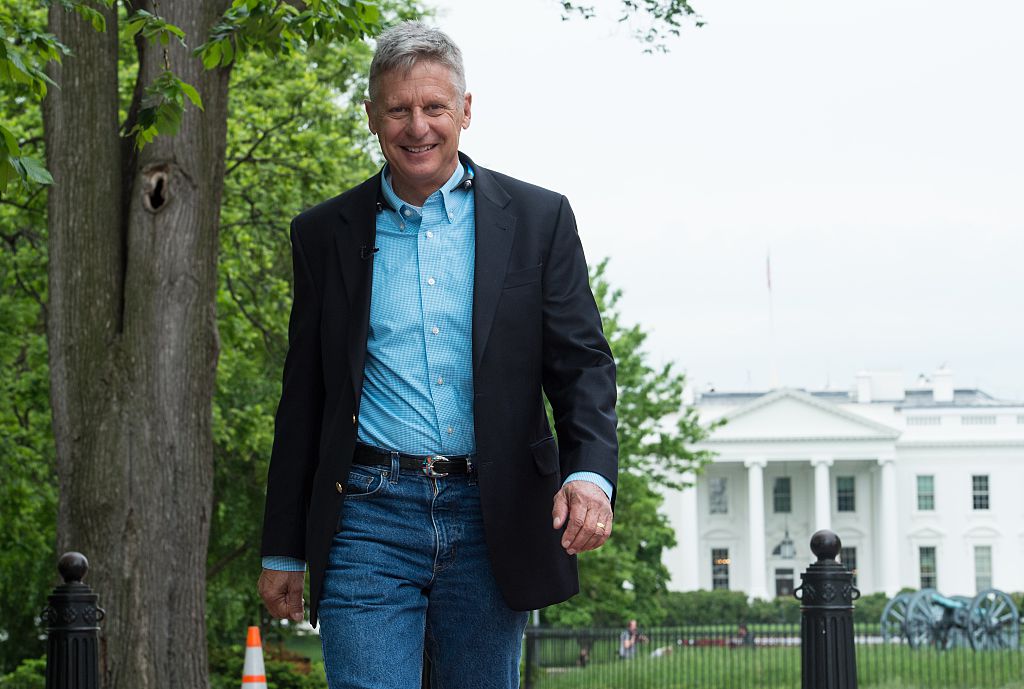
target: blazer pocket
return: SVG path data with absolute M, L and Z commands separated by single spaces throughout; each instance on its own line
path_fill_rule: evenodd
M 554 437 L 550 436 L 531 445 L 530 449 L 533 456 L 535 466 L 539 474 L 544 475 L 549 475 L 558 472 L 560 468 L 557 445 Z
M 506 274 L 503 286 L 504 289 L 530 284 L 539 280 L 541 276 L 542 265 L 539 265 L 520 270 L 512 271 Z

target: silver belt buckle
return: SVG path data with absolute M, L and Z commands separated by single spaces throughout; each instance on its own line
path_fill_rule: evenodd
M 439 460 L 444 461 L 448 461 L 447 457 L 440 455 L 428 455 L 423 461 L 421 468 L 425 475 L 432 478 L 439 478 L 446 477 L 449 473 L 439 472 L 435 471 L 433 467 L 435 462 Z

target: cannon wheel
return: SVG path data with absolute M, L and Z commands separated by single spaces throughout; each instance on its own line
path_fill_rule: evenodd
M 907 609 L 913 594 L 906 592 L 901 592 L 888 602 L 883 611 L 880 622 L 881 631 L 884 642 L 888 643 L 894 640 L 903 640 L 906 636 L 906 625 Z
M 906 633 L 908 644 L 914 649 L 926 647 L 935 643 L 937 632 L 937 623 L 941 616 L 941 610 L 936 611 L 932 596 L 937 593 L 935 589 L 925 588 L 912 595 L 907 607 L 906 620 Z
M 972 601 L 968 619 L 968 633 L 970 644 L 975 650 L 998 649 L 1016 649 L 1019 644 L 1019 612 L 1008 594 L 995 589 L 988 589 L 979 593 Z

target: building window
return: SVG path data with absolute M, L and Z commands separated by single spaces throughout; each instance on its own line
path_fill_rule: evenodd
M 712 590 L 720 589 L 729 590 L 729 570 L 730 562 L 728 548 L 714 548 L 711 550 L 712 568 Z
M 920 588 L 937 588 L 936 553 L 936 548 L 933 546 L 921 546 L 919 550 Z
M 791 597 L 794 589 L 794 569 L 775 569 L 776 597 Z
M 996 425 L 996 415 L 966 415 L 961 417 L 962 425 Z
M 979 545 L 974 548 L 976 592 L 980 593 L 981 591 L 992 588 L 992 547 Z
M 854 477 L 837 477 L 836 481 L 837 487 L 837 512 L 854 512 L 856 507 L 855 492 L 855 481 Z
M 842 547 L 840 551 L 840 562 L 845 568 L 853 574 L 853 585 L 857 586 L 857 554 L 856 547 Z
M 788 477 L 780 477 L 775 479 L 773 490 L 773 507 L 775 513 L 791 513 L 792 500 L 791 487 L 791 479 Z
M 920 511 L 935 511 L 934 475 L 919 475 L 916 477 L 917 485 L 917 509 Z
M 713 477 L 709 479 L 709 486 L 710 514 L 728 514 L 727 478 L 721 477 Z
M 907 426 L 936 426 L 941 425 L 941 416 L 935 415 L 930 415 L 926 416 L 907 416 Z
M 975 510 L 988 510 L 990 507 L 989 480 L 989 475 L 972 475 L 972 508 Z

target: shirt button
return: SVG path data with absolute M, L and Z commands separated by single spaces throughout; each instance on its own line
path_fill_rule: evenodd
M 426 236 L 429 240 L 429 238 L 433 238 L 433 233 L 432 231 L 428 231 L 426 232 Z
M 447 428 L 447 432 L 450 434 L 452 434 L 454 429 L 452 428 L 454 427 L 450 426 Z
M 437 326 L 433 326 L 435 327 L 432 327 L 431 332 L 436 335 L 439 334 L 439 329 Z
M 435 285 L 436 280 L 432 277 L 429 277 L 427 281 L 428 285 L 432 285 L 431 286 Z
M 439 385 L 443 385 L 444 379 L 443 381 L 443 377 L 439 376 L 438 376 L 437 380 L 437 384 Z
M 403 230 L 406 228 L 405 222 L 400 224 L 400 229 Z
M 409 209 L 405 209 L 403 212 L 403 213 L 405 217 L 409 217 L 411 216 L 411 212 Z
M 449 220 L 453 220 L 454 218 L 454 213 L 449 213 L 448 216 Z
M 344 487 L 340 482 L 336 482 L 335 487 L 336 487 L 336 491 L 340 494 L 344 492 Z

